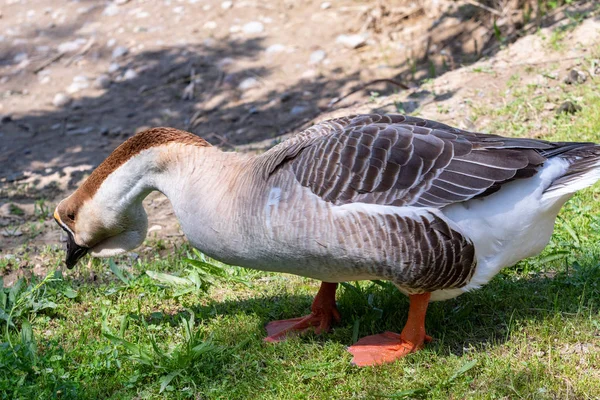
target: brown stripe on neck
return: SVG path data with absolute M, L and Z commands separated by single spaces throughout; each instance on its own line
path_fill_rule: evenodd
M 107 177 L 114 171 L 133 157 L 145 150 L 154 147 L 173 143 L 177 143 L 201 147 L 210 147 L 211 145 L 201 138 L 193 134 L 173 128 L 161 127 L 157 127 L 141 132 L 130 138 L 115 149 L 92 173 L 78 189 L 73 193 L 68 202 L 64 202 L 57 210 L 62 221 L 73 230 L 74 219 L 71 217 L 76 215 L 83 203 L 94 195 Z
M 203 139 L 193 134 L 173 128 L 163 127 L 157 127 L 139 133 L 130 138 L 115 149 L 92 173 L 78 190 L 90 197 L 94 195 L 104 180 L 114 171 L 134 156 L 147 149 L 171 143 L 177 143 L 202 147 L 210 147 L 211 145 Z

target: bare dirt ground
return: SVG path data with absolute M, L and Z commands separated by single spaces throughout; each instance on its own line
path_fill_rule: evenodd
M 43 269 L 43 249 L 46 245 L 61 246 L 61 233 L 50 218 L 55 205 L 122 141 L 149 126 L 171 126 L 191 131 L 226 150 L 261 151 L 312 122 L 338 115 L 359 112 L 407 112 L 472 129 L 486 130 L 487 118 L 470 119 L 474 107 L 495 107 L 511 98 L 506 82 L 519 73 L 522 85 L 533 83 L 547 87 L 562 81 L 600 39 L 597 2 L 579 2 L 524 20 L 524 11 L 485 9 L 470 2 L 439 1 L 295 1 L 131 0 L 97 1 L 3 0 L 0 13 L 0 258 L 17 258 L 25 252 L 35 254 L 34 260 L 19 267 Z M 167 242 L 183 240 L 167 199 L 155 193 L 146 200 L 152 236 Z M 406 92 L 388 82 L 380 82 L 363 89 L 330 106 L 337 99 L 375 79 L 390 79 L 411 86 Z

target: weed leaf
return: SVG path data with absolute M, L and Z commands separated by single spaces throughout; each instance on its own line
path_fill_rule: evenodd
M 167 375 L 164 376 L 159 379 L 160 383 L 161 383 L 159 393 L 162 393 L 173 379 L 177 376 L 182 372 L 182 370 L 178 370 L 172 372 Z

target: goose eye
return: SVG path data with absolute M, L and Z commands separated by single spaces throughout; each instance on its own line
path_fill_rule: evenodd
M 67 216 L 70 220 L 74 220 L 75 218 L 75 214 L 72 212 L 71 212 L 67 214 Z

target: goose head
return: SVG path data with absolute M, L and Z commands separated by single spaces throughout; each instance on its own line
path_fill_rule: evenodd
M 143 197 L 136 201 L 125 201 L 135 188 L 122 185 L 123 171 L 115 171 L 112 176 L 108 177 L 95 192 L 90 193 L 90 186 L 85 183 L 70 196 L 60 202 L 54 211 L 54 218 L 58 224 L 67 233 L 67 245 L 66 264 L 67 268 L 73 268 L 82 257 L 88 253 L 95 257 L 106 257 L 115 256 L 134 249 L 140 245 L 146 237 L 147 227 L 147 217 L 141 202 Z M 144 196 L 141 192 L 137 196 Z
M 115 149 L 107 159 L 101 163 L 74 193 L 60 202 L 54 211 L 54 218 L 58 224 L 67 234 L 67 243 L 66 266 L 72 269 L 84 255 L 89 254 L 95 257 L 111 257 L 130 251 L 141 245 L 146 236 L 148 223 L 146 214 L 141 201 L 156 188 L 155 181 L 169 166 L 173 151 L 163 151 L 177 149 L 170 144 L 182 145 L 210 146 L 207 142 L 192 134 L 171 128 L 154 128 L 135 135 Z

